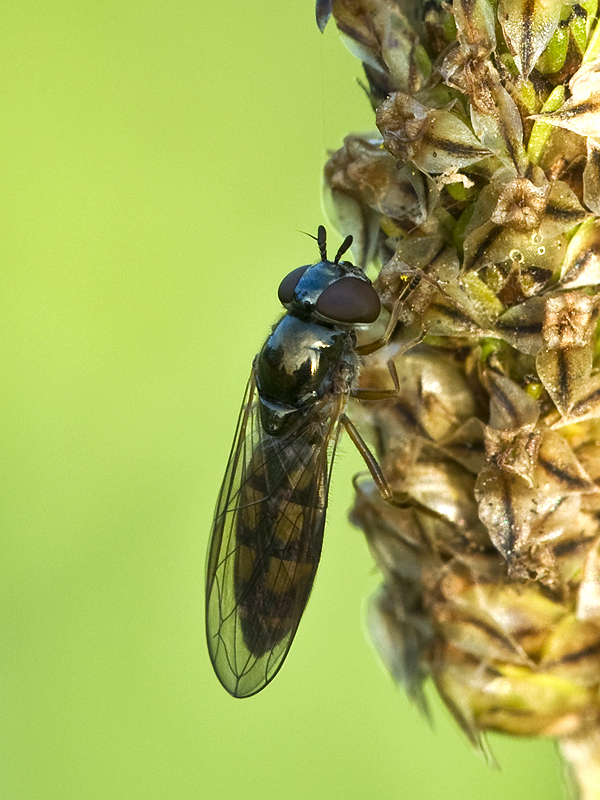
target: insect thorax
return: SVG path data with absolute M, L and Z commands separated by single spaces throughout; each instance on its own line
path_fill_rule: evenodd
M 256 381 L 261 404 L 261 420 L 264 430 L 273 435 L 278 435 L 288 430 L 293 421 L 318 399 L 332 393 L 348 393 L 358 371 L 358 359 L 354 352 L 355 338 L 353 331 L 306 320 L 287 313 L 275 327 L 258 356 L 255 365 Z

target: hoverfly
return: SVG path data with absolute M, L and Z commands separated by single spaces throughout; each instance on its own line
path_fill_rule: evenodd
M 215 513 L 207 563 L 206 592 L 206 627 L 208 648 L 213 667 L 223 686 L 235 697 L 247 697 L 260 691 L 274 678 L 287 655 L 309 597 L 321 553 L 330 478 L 330 469 L 342 423 L 359 449 L 383 495 L 390 500 L 391 493 L 373 456 L 344 412 L 349 396 L 377 399 L 397 393 L 357 388 L 361 355 L 381 347 L 388 336 L 358 348 L 354 327 L 374 322 L 380 314 L 380 298 L 362 269 L 340 258 L 352 244 L 352 236 L 346 238 L 333 261 L 327 260 L 325 228 L 319 225 L 317 240 L 321 261 L 295 269 L 281 281 L 278 296 L 286 310 L 254 360 Z M 397 390 L 397 374 L 390 363 L 390 371 Z

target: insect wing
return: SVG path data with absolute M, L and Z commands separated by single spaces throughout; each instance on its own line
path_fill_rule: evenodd
M 253 375 L 247 388 L 226 473 L 217 504 L 207 563 L 206 603 L 206 624 L 208 648 L 216 674 L 225 688 L 235 697 L 245 697 L 257 693 L 273 679 L 287 655 L 309 596 L 320 557 L 329 485 L 330 466 L 335 451 L 342 398 L 317 402 L 285 435 L 272 436 L 264 432 L 260 419 L 260 407 Z

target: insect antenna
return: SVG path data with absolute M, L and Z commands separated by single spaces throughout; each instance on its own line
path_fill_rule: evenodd
M 319 225 L 316 239 L 318 243 L 319 248 L 322 261 L 327 261 L 326 236 L 326 230 L 323 225 Z
M 318 232 L 316 237 L 311 234 L 304 232 L 304 233 L 317 241 L 319 248 L 322 261 L 327 261 L 327 254 L 326 231 L 325 227 L 322 225 L 318 225 Z M 334 262 L 337 264 L 342 255 L 349 249 L 353 241 L 353 235 L 348 235 L 342 243 L 335 257 Z
M 334 263 L 339 263 L 339 260 L 344 253 L 349 249 L 353 241 L 353 235 L 348 235 L 342 243 L 334 259 Z
M 324 226 L 320 225 L 318 227 L 318 232 L 317 237 L 305 231 L 300 231 L 311 238 L 317 241 L 319 248 L 322 261 L 327 261 L 326 238 L 326 230 Z

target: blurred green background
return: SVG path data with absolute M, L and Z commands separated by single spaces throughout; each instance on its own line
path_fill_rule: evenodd
M 370 128 L 372 115 L 355 78 L 360 70 L 330 26 L 322 37 L 315 26 L 311 0 L 230 4 L 115 0 L 93 3 L 24 0 L 4 9 L 0 26 L 1 98 L 1 468 L 0 799 L 5 800 L 268 798 L 529 798 L 561 797 L 560 772 L 552 743 L 491 739 L 502 770 L 493 771 L 474 755 L 444 710 L 434 700 L 436 731 L 432 731 L 380 668 L 363 633 L 363 602 L 378 582 L 360 534 L 346 521 L 352 473 L 362 467 L 359 456 L 345 442 L 336 465 L 324 553 L 313 596 L 286 666 L 266 692 L 246 701 L 232 700 L 214 679 L 205 649 L 203 626 L 204 560 L 214 501 L 223 473 L 251 360 L 278 314 L 276 287 L 287 270 L 316 258 L 316 246 L 297 230 L 314 231 L 322 219 L 319 177 L 327 148 L 336 148 L 346 132 Z

